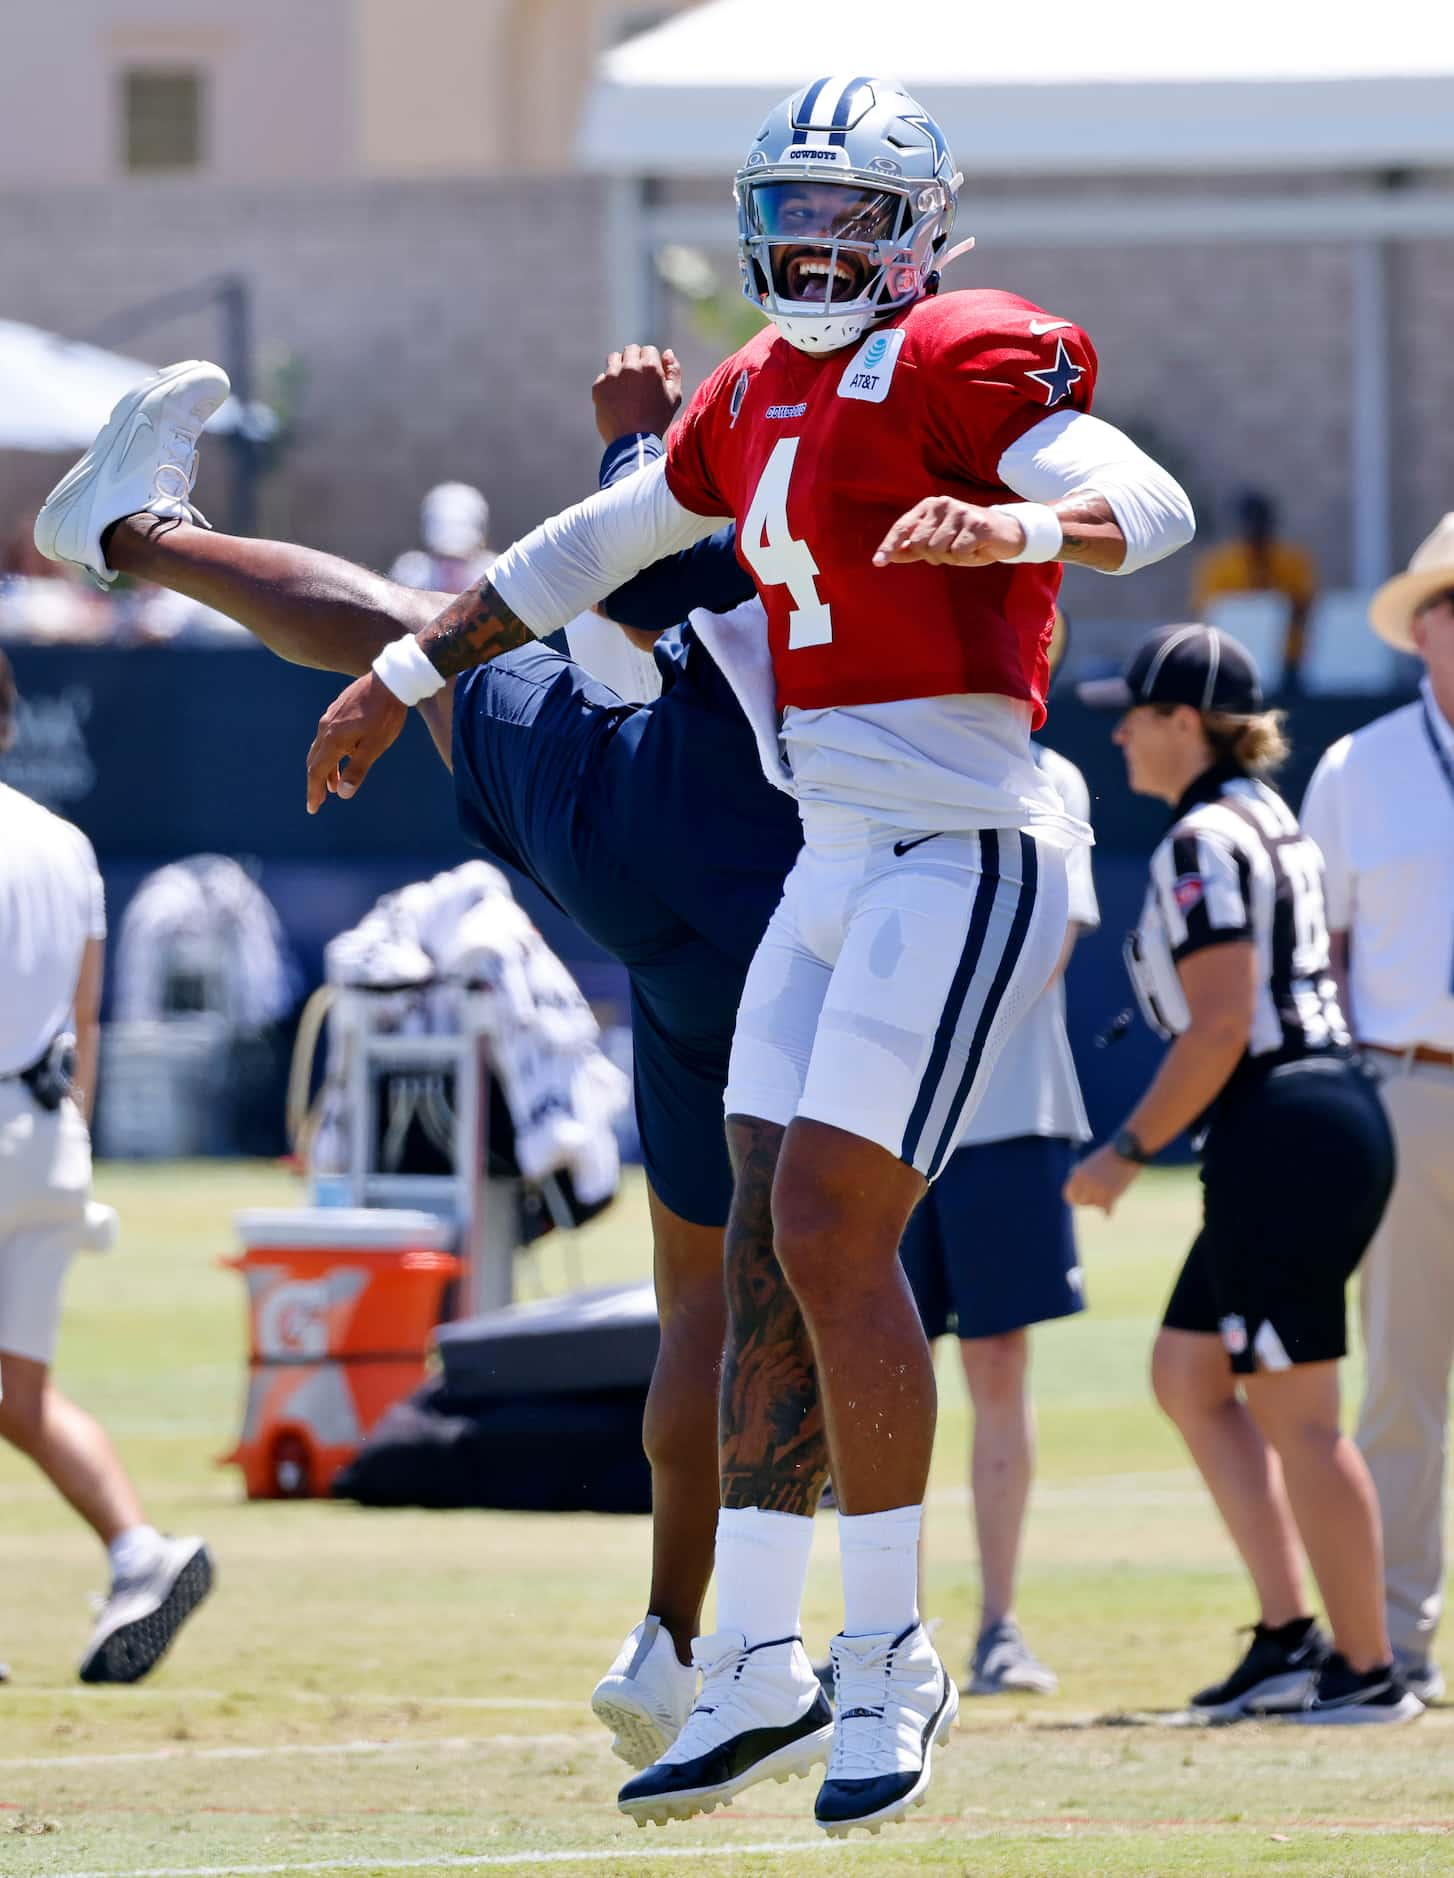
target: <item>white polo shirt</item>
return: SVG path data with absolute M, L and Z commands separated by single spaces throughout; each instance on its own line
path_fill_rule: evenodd
M 1063 976 L 1038 999 L 1016 1027 L 992 1073 L 986 1091 L 959 1145 L 978 1145 L 1026 1136 L 1056 1137 L 1083 1143 L 1091 1136 L 1066 1029 L 1065 990 Z M 1068 815 L 1083 823 L 1090 822 L 1090 796 L 1084 777 L 1074 764 L 1054 751 L 1034 743 L 1031 751 L 1046 780 L 1054 787 Z M 1083 843 L 1066 851 L 1070 923 L 1084 930 L 1096 929 L 1101 922 L 1092 873 L 1091 848 Z
M 92 845 L 79 829 L 10 787 L 0 783 L 0 1076 L 11 1075 L 34 1064 L 70 1020 L 86 940 L 105 936 L 104 890 Z
M 1302 810 L 1301 826 L 1321 847 L 1326 862 L 1325 895 L 1329 929 L 1349 932 L 1351 1023 L 1359 1040 L 1398 1048 L 1418 1044 L 1454 1051 L 1454 743 L 1454 729 L 1440 711 L 1426 677 L 1418 701 L 1377 720 L 1331 746 L 1315 770 Z M 1434 739 L 1450 769 L 1439 761 Z

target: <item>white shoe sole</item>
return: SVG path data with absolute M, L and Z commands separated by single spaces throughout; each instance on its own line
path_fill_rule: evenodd
M 618 1809 L 642 1828 L 649 1824 L 661 1825 L 710 1813 L 728 1804 L 751 1786 L 770 1779 L 780 1783 L 807 1776 L 815 1766 L 826 1764 L 831 1748 L 833 1729 L 827 1725 L 767 1757 L 733 1779 L 721 1785 L 629 1801 L 618 1800 Z
M 51 491 L 35 520 L 34 537 L 37 550 L 51 560 L 95 573 L 88 563 L 73 560 L 57 551 L 57 538 L 73 504 L 91 480 L 102 474 L 115 448 L 129 435 L 131 421 L 141 403 L 156 391 L 197 370 L 220 371 L 208 361 L 187 360 L 159 372 L 124 396 L 115 406 L 107 422 L 82 457 Z M 223 373 L 223 390 L 213 410 L 224 402 L 231 388 Z M 103 528 L 125 517 L 117 516 L 103 524 Z
M 1311 1692 L 1315 1680 L 1311 1671 L 1297 1671 L 1270 1678 L 1234 1700 L 1218 1705 L 1190 1706 L 1188 1712 L 1211 1723 L 1220 1723 L 1276 1717 L 1300 1709 Z
M 674 1741 L 681 1730 L 679 1725 L 671 1729 L 641 1698 L 629 1677 L 606 1677 L 598 1685 L 591 1698 L 591 1709 L 598 1719 L 613 1734 L 612 1753 L 639 1772 L 654 1764 Z
M 1425 1712 L 1425 1704 L 1411 1692 L 1406 1693 L 1393 1708 L 1354 1703 L 1320 1710 L 1313 1707 L 1273 1718 L 1294 1725 L 1315 1726 L 1396 1725 L 1415 1720 Z
M 877 1836 L 884 1825 L 903 1821 L 909 1811 L 924 1806 L 932 1776 L 934 1747 L 946 1745 L 959 1713 L 959 1692 L 953 1679 L 946 1676 L 947 1696 L 938 1721 L 926 1745 L 923 1765 L 914 1786 L 901 1797 L 877 1812 L 851 1821 L 817 1822 L 828 1838 L 846 1839 L 853 1831 L 862 1830 Z

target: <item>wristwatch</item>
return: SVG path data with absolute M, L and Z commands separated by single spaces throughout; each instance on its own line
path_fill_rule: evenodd
M 1146 1152 L 1134 1131 L 1127 1127 L 1122 1127 L 1114 1137 L 1111 1144 L 1114 1153 L 1124 1160 L 1139 1165 L 1149 1165 L 1155 1157 Z

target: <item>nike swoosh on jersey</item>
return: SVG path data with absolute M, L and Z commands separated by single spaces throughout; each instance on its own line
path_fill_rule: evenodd
M 894 854 L 901 857 L 912 849 L 929 841 L 939 838 L 942 831 L 934 833 L 906 841 L 896 841 L 893 845 Z
M 1033 336 L 1042 336 L 1054 330 L 1071 326 L 1073 322 L 1066 320 L 1060 320 L 1040 321 L 1032 319 L 1029 323 L 1029 330 Z

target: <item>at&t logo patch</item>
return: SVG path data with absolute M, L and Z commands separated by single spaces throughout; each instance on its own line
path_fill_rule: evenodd
M 872 334 L 860 347 L 845 370 L 838 386 L 838 396 L 861 401 L 880 403 L 887 397 L 905 335 L 903 327 Z

